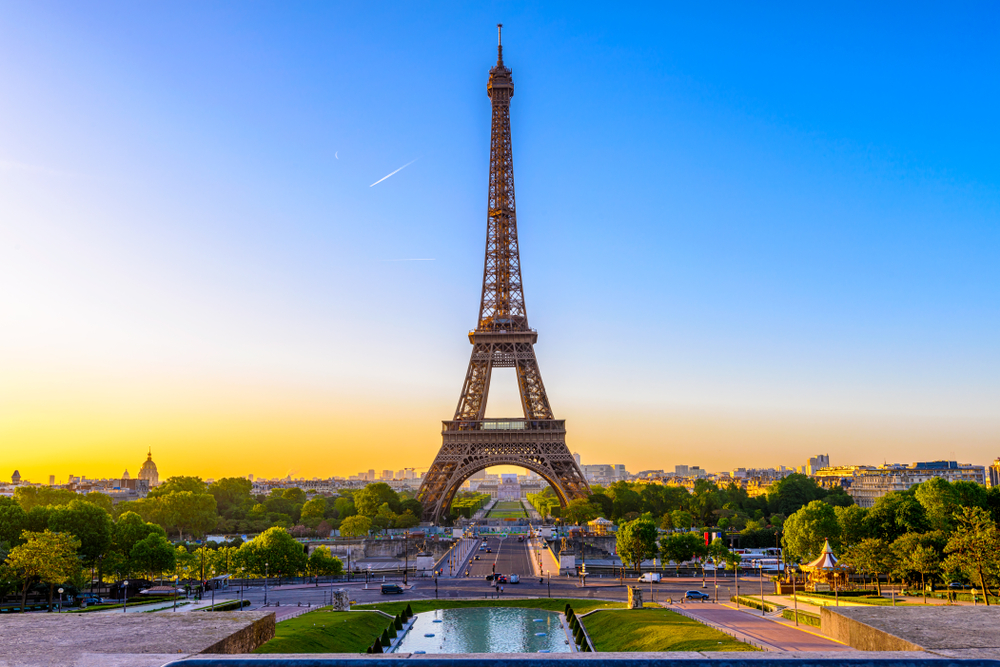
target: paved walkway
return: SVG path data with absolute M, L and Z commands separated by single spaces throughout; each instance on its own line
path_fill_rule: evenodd
M 553 576 L 558 576 L 559 572 L 559 565 L 558 561 L 547 546 L 546 541 L 536 536 L 529 538 L 528 542 L 529 550 L 529 559 L 531 560 L 533 572 L 535 576 L 540 577 L 547 573 Z M 541 561 L 541 565 L 539 565 L 539 557 Z
M 725 627 L 761 643 L 770 645 L 782 651 L 850 651 L 855 649 L 823 636 L 818 633 L 788 625 L 725 605 L 708 603 L 694 603 L 690 604 L 677 605 L 692 617 Z

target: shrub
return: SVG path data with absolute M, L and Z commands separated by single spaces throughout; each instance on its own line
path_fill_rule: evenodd
M 391 645 L 390 637 L 388 633 L 388 629 L 384 629 L 381 638 L 381 645 L 387 647 Z

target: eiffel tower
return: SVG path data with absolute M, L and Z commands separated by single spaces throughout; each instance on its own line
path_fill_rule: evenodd
M 484 468 L 501 465 L 519 466 L 536 472 L 551 485 L 563 506 L 573 499 L 586 498 L 591 490 L 565 443 L 565 421 L 554 419 L 534 352 L 537 334 L 528 324 L 519 259 L 515 205 L 509 109 L 513 92 L 512 71 L 503 65 L 500 31 L 503 25 L 498 25 L 498 62 L 490 71 L 486 90 L 492 102 L 492 118 L 486 250 L 481 305 L 477 328 L 468 335 L 474 349 L 453 421 L 443 421 L 443 443 L 416 496 L 424 508 L 423 520 L 437 523 L 446 517 L 457 490 L 466 479 Z M 524 418 L 486 419 L 485 413 L 492 368 L 515 367 Z

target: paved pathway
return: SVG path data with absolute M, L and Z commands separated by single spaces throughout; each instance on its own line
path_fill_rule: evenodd
M 852 651 L 851 647 L 805 629 L 800 629 L 724 605 L 708 603 L 692 603 L 679 606 L 692 616 L 730 629 L 757 641 L 768 644 L 785 651 Z

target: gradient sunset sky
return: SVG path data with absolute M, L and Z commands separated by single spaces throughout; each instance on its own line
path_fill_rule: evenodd
M 525 293 L 540 366 L 556 416 L 567 420 L 569 446 L 588 463 L 624 463 L 632 472 L 690 464 L 715 469 L 803 464 L 809 455 L 829 453 L 833 464 L 952 459 L 984 465 L 1000 455 L 1000 166 L 998 8 L 992 3 L 860 3 L 823 9 L 800 3 L 685 5 L 600 3 L 56 2 L 12 0 L 0 12 L 0 472 L 32 479 L 135 474 L 150 445 L 162 475 L 321 476 L 429 465 L 440 444 L 440 421 L 453 415 L 471 349 L 465 333 L 476 324 L 482 278 L 490 115 L 485 80 L 496 58 L 496 22 L 504 23 L 504 62 L 513 69 L 512 133 Z M 516 416 L 520 411 L 513 372 L 495 373 L 489 416 Z

